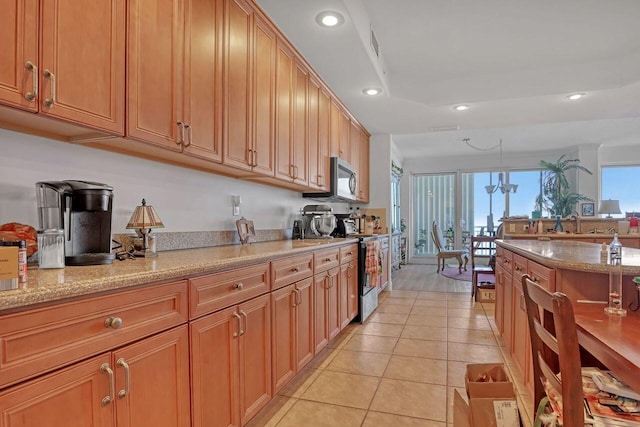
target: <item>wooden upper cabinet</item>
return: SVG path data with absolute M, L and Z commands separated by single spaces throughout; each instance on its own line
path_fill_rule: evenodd
M 329 133 L 330 155 L 332 157 L 339 157 L 339 153 L 340 129 L 340 125 L 341 109 L 334 99 L 331 99 L 330 108 L 330 129 Z
M 349 130 L 349 138 L 350 142 L 349 149 L 350 147 L 349 161 L 356 175 L 356 200 L 360 200 L 361 183 L 360 166 L 360 130 L 357 123 L 351 120 Z
M 318 141 L 317 164 L 317 182 L 318 188 L 328 191 L 329 186 L 330 162 L 330 117 L 331 101 L 329 92 L 325 89 L 321 88 L 319 92 L 318 111 Z
M 18 2 L 3 2 L 3 15 L 0 19 L 0 36 L 2 43 L 0 50 L 0 102 L 78 124 L 120 135 L 124 134 L 125 54 L 125 0 L 93 1 L 88 4 L 84 0 L 46 1 L 27 0 Z
M 38 0 L 26 0 L 22 1 L 6 1 L 2 3 L 2 13 L 0 17 L 0 61 L 0 103 L 37 112 L 39 98 L 36 93 L 39 77 L 40 79 L 39 69 L 27 68 L 27 62 L 37 67 L 39 66 L 38 54 Z
M 291 151 L 293 136 L 292 111 L 294 107 L 293 102 L 293 77 L 295 60 L 292 50 L 279 38 L 277 42 L 276 71 L 276 170 L 275 177 L 289 181 L 293 180 L 292 155 Z
M 217 162 L 222 162 L 222 82 L 223 20 L 224 4 L 223 0 L 185 0 L 185 24 L 184 97 L 184 122 L 188 127 L 186 131 L 185 153 Z
M 262 175 L 274 176 L 274 134 L 273 130 L 274 116 L 275 56 L 276 37 L 274 32 L 266 23 L 263 18 L 252 9 L 249 3 L 242 0 L 227 0 L 226 17 L 225 21 L 226 45 L 224 60 L 225 71 L 224 120 L 224 164 L 241 169 L 254 171 Z
M 370 189 L 370 169 L 369 165 L 370 159 L 370 147 L 369 136 L 365 131 L 361 130 L 359 135 L 360 137 L 360 163 L 358 181 L 358 187 L 359 191 L 357 195 L 359 200 L 365 203 L 369 203 Z
M 309 181 L 308 170 L 309 153 L 308 132 L 308 92 L 309 70 L 300 62 L 295 60 L 294 85 L 293 131 L 294 138 L 291 142 L 291 146 L 292 169 L 294 181 L 299 184 L 308 185 Z
M 129 0 L 128 39 L 128 72 L 127 136 L 143 141 L 178 150 L 187 133 L 184 128 L 182 106 L 184 25 L 182 0 Z
M 321 179 L 319 171 L 319 158 L 320 154 L 319 141 L 319 103 L 320 83 L 311 75 L 308 84 L 307 111 L 308 129 L 308 146 L 309 156 L 308 163 L 309 185 L 314 188 L 321 188 Z
M 253 132 L 252 137 L 254 154 L 253 170 L 263 175 L 273 176 L 275 167 L 274 112 L 275 82 L 276 33 L 257 12 L 254 16 L 253 53 L 253 114 Z
M 339 157 L 344 160 L 351 164 L 351 159 L 350 136 L 351 131 L 350 126 L 350 118 L 346 112 L 341 109 L 339 119 L 339 141 L 338 145 L 339 149 Z

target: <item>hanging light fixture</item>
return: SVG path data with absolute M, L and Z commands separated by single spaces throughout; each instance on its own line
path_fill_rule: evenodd
M 509 193 L 516 193 L 518 186 L 517 184 L 511 184 L 506 182 L 506 174 L 502 171 L 503 167 L 503 163 L 502 148 L 503 142 L 501 138 L 499 143 L 491 147 L 487 148 L 478 147 L 471 144 L 469 137 L 462 140 L 470 147 L 478 151 L 491 151 L 499 147 L 500 155 L 500 167 L 501 171 L 498 173 L 498 184 L 492 184 L 491 181 L 489 185 L 485 186 L 485 189 L 488 194 L 492 194 L 500 190 L 502 194 Z

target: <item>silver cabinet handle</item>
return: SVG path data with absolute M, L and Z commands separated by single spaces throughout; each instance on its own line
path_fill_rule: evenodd
M 118 398 L 120 399 L 124 398 L 128 393 L 129 395 L 130 387 L 130 368 L 128 364 L 124 358 L 120 358 L 116 363 L 116 366 L 124 368 L 125 378 L 125 387 L 124 389 L 119 391 L 118 394 Z
M 29 102 L 33 102 L 38 94 L 38 70 L 37 66 L 30 61 L 25 62 L 25 68 L 32 73 L 33 85 L 33 92 L 26 92 L 25 97 Z
M 183 145 L 185 149 L 191 145 L 192 141 L 192 129 L 190 125 L 185 124 L 184 128 L 186 129 L 188 136 L 188 143 Z
M 248 157 L 247 162 L 249 166 L 255 166 L 254 163 L 254 150 L 252 149 L 248 149 Z
M 44 77 L 49 78 L 51 82 L 51 98 L 45 99 L 42 103 L 48 108 L 52 108 L 55 103 L 56 99 L 56 86 L 55 75 L 47 69 L 45 69 L 43 73 Z
M 298 297 L 299 297 L 298 304 L 299 305 L 303 304 L 302 303 L 302 293 L 300 289 L 296 289 Z
M 298 303 L 298 290 L 294 288 L 292 293 L 294 297 L 294 300 L 292 305 L 293 307 L 297 307 Z
M 252 150 L 252 166 L 254 167 L 258 166 L 257 161 L 257 150 Z
M 106 406 L 114 400 L 115 390 L 114 378 L 114 374 L 108 363 L 101 364 L 100 373 L 107 373 L 109 377 L 109 395 L 105 397 L 101 400 L 101 405 Z
M 235 317 L 238 319 L 238 328 L 239 332 L 234 332 L 233 335 L 234 338 L 239 336 L 243 334 L 244 332 L 241 328 L 241 317 L 238 313 L 234 312 L 233 315 Z
M 245 321 L 244 326 L 244 331 L 240 330 L 242 336 L 243 335 L 247 332 L 248 328 L 248 317 L 247 313 L 242 310 L 240 310 L 240 314 L 244 317 Z
M 123 325 L 123 322 L 121 318 L 117 317 L 110 317 L 106 319 L 104 323 L 107 328 L 118 329 Z

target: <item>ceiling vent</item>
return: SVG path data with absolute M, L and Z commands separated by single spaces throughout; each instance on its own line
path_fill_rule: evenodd
M 377 57 L 379 57 L 379 44 L 376 36 L 373 30 L 373 28 L 371 25 L 370 30 L 370 41 L 371 47 Z
M 452 131 L 456 131 L 460 129 L 460 125 L 451 125 L 447 126 L 443 126 L 431 127 L 429 130 L 432 132 L 437 132 Z

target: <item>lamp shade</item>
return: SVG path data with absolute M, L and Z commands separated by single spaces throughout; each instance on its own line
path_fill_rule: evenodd
M 126 227 L 128 229 L 139 229 L 162 228 L 165 226 L 151 205 L 146 205 L 145 199 L 142 199 L 142 204 L 136 207 Z
M 620 214 L 621 212 L 619 204 L 619 200 L 607 199 L 609 200 L 601 200 L 598 211 L 599 214 L 607 214 L 610 218 L 611 214 Z

